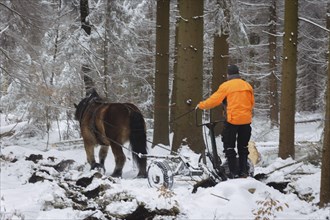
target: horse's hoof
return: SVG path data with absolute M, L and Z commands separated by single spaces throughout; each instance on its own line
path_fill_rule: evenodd
M 93 163 L 95 164 L 91 165 L 91 170 L 95 170 L 101 173 L 105 173 L 106 171 L 104 165 L 97 163 Z
M 122 172 L 120 171 L 115 171 L 110 175 L 113 177 L 117 178 L 121 178 L 122 176 Z
M 147 174 L 145 173 L 138 173 L 138 174 L 136 178 L 147 178 Z

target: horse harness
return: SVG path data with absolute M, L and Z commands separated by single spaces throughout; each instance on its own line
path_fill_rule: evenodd
M 108 102 L 99 98 L 100 97 L 88 97 L 88 99 L 84 105 L 82 111 L 81 116 L 79 120 L 81 126 L 81 121 L 83 118 L 84 114 L 88 111 L 92 104 L 99 104 L 93 111 L 91 119 L 91 123 L 89 123 L 89 127 L 90 129 L 93 133 L 96 138 L 97 142 L 101 145 L 109 145 L 105 143 L 104 138 L 110 141 L 115 141 L 113 140 L 112 140 L 108 137 L 100 132 L 97 127 L 96 124 L 96 119 L 98 110 L 105 104 L 109 104 L 111 105 L 112 104 Z M 132 111 L 136 111 L 134 108 L 127 103 L 120 103 L 125 106 L 128 111 L 128 115 L 130 115 Z M 116 127 L 115 126 L 105 121 L 102 122 L 112 127 Z

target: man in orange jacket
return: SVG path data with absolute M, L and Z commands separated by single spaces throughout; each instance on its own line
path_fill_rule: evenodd
M 222 138 L 225 156 L 226 156 L 231 174 L 228 178 L 244 177 L 248 176 L 247 160 L 249 152 L 247 147 L 251 136 L 251 132 L 252 112 L 254 104 L 254 95 L 252 86 L 247 82 L 241 79 L 237 65 L 229 65 L 227 73 L 227 81 L 221 84 L 216 92 L 212 94 L 209 98 L 199 103 L 196 108 L 199 108 L 204 110 L 214 108 L 222 103 L 224 105 L 226 114 L 226 120 L 222 134 Z M 239 167 L 237 167 L 236 151 L 235 149 L 237 141 L 238 154 L 239 156 L 238 161 Z

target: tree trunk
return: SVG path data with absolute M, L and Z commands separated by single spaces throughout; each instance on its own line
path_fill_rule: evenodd
M 81 21 L 81 25 L 82 29 L 86 32 L 86 34 L 90 35 L 91 33 L 91 27 L 89 23 L 86 19 L 89 14 L 89 9 L 88 0 L 80 0 L 80 5 Z
M 109 38 L 110 34 L 109 33 L 110 29 L 111 17 L 111 0 L 107 0 L 106 3 L 105 21 L 104 26 L 104 35 L 103 54 L 103 88 L 105 96 L 108 99 L 110 99 L 109 91 L 110 87 L 110 80 L 109 61 L 109 52 L 110 54 L 109 47 L 110 40 Z
M 269 67 L 270 71 L 269 82 L 269 91 L 270 97 L 269 95 L 270 105 L 270 113 L 271 127 L 274 128 L 272 127 L 278 126 L 278 115 L 279 111 L 278 100 L 278 90 L 276 72 L 277 55 L 276 50 L 277 46 L 276 29 L 277 16 L 276 11 L 276 0 L 273 0 L 271 5 L 270 8 L 270 13 L 269 40 Z
M 175 28 L 175 39 L 174 54 L 174 58 L 173 73 L 173 77 L 172 90 L 171 97 L 170 114 L 170 132 L 173 133 L 175 128 L 174 123 L 171 123 L 175 119 L 176 115 L 175 111 L 176 99 L 176 90 L 177 92 L 176 85 L 176 81 L 177 81 L 175 76 L 177 75 L 177 67 L 178 47 L 178 25 L 176 25 Z
M 295 154 L 294 143 L 295 110 L 296 88 L 296 83 L 297 71 L 296 67 L 297 61 L 297 46 L 298 24 L 298 0 L 285 0 L 284 35 L 283 54 L 282 75 L 282 79 L 280 117 L 280 126 L 279 149 L 279 156 L 283 159 L 290 157 L 294 158 Z
M 153 141 L 153 145 L 161 143 L 159 144 L 169 145 L 169 91 L 169 22 L 170 0 L 157 0 L 157 4 L 156 33 L 156 61 L 155 84 L 155 90 L 154 113 L 154 126 Z
M 93 89 L 95 86 L 94 82 L 93 80 L 91 76 L 90 77 L 91 70 L 89 65 L 87 64 L 83 64 L 81 68 L 82 74 L 83 74 L 83 78 L 85 86 L 86 95 L 88 95 L 92 88 Z
M 192 110 L 202 98 L 203 66 L 203 0 L 194 0 L 193 3 L 189 0 L 178 0 L 180 17 L 178 19 L 178 43 L 177 72 L 175 76 L 176 84 L 176 100 L 175 111 L 176 119 L 174 123 L 173 151 L 177 151 L 181 145 L 188 145 L 195 153 L 204 153 L 205 147 L 202 135 L 202 128 L 195 125 L 195 114 L 191 112 L 190 114 L 182 115 Z M 200 116 L 198 120 L 202 120 Z M 199 110 L 199 115 L 202 113 Z M 178 116 L 183 116 L 179 118 Z
M 326 103 L 326 108 L 324 133 L 324 137 L 322 153 L 321 177 L 320 199 L 320 207 L 324 207 L 328 204 L 330 203 L 330 167 L 329 163 L 330 159 L 330 53 L 328 53 L 328 77 L 327 82 Z M 330 29 L 330 3 L 328 3 L 327 12 L 327 28 Z M 329 50 L 327 51 L 330 51 L 330 33 L 329 36 L 329 40 L 328 44 Z
M 81 21 L 81 25 L 82 29 L 86 32 L 87 36 L 91 34 L 91 27 L 86 19 L 89 14 L 89 9 L 88 0 L 80 0 L 80 5 Z M 81 70 L 83 75 L 83 79 L 85 84 L 85 88 L 86 94 L 87 96 L 91 88 L 94 88 L 94 83 L 92 77 L 90 76 L 91 70 L 91 69 L 87 61 L 89 59 L 85 59 L 83 64 L 82 65 Z
M 228 44 L 229 30 L 228 25 L 230 21 L 229 7 L 227 4 L 227 0 L 219 0 L 218 3 L 223 11 L 225 16 L 224 21 L 220 24 L 220 28 L 214 36 L 214 41 L 213 64 L 212 87 L 212 93 L 218 90 L 219 85 L 226 81 L 226 77 L 229 55 L 229 42 Z M 224 111 L 222 106 L 218 106 L 211 110 L 210 121 L 224 120 Z M 220 123 L 214 128 L 215 136 L 219 136 L 223 129 L 223 123 Z
M 212 87 L 212 93 L 216 91 L 222 83 L 226 81 L 226 75 L 228 63 L 229 45 L 227 41 L 228 37 L 228 34 L 222 34 L 221 36 L 217 35 L 214 36 L 214 51 L 213 64 Z M 223 107 L 224 106 L 220 105 L 211 110 L 210 117 L 210 121 L 212 121 L 225 120 Z M 220 123 L 214 128 L 215 136 L 219 136 L 221 133 L 223 129 L 223 123 Z

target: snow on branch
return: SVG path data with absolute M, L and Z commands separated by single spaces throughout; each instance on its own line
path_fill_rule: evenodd
M 267 34 L 270 35 L 277 37 L 283 37 L 284 35 L 284 33 L 282 33 L 274 34 L 263 30 L 262 32 Z
M 8 26 L 1 30 L 0 28 L 0 35 L 6 31 L 9 27 L 9 24 Z
M 5 4 L 0 2 L 0 5 L 4 6 L 6 8 L 16 14 L 22 17 L 24 17 L 22 14 L 11 8 Z
M 314 25 L 328 32 L 330 32 L 330 30 L 312 21 L 308 19 L 302 17 L 298 17 L 298 19 L 309 23 Z
M 270 4 L 265 4 L 261 3 L 257 4 L 259 3 L 251 3 L 240 1 L 239 2 L 240 4 L 253 7 L 270 7 Z

